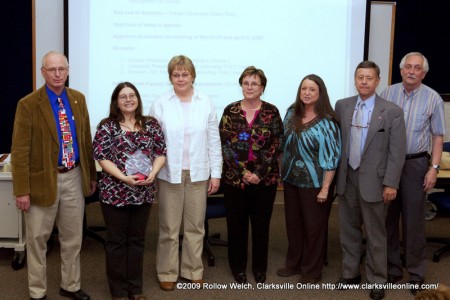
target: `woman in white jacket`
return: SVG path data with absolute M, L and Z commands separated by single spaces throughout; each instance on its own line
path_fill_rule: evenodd
M 161 126 L 166 140 L 167 152 L 167 162 L 158 175 L 159 238 L 158 238 L 156 266 L 160 288 L 166 291 L 172 291 L 179 276 L 201 285 L 203 281 L 203 268 L 202 259 L 206 202 L 207 194 L 213 194 L 219 189 L 222 163 L 221 145 L 215 108 L 208 96 L 198 92 L 193 86 L 196 75 L 195 68 L 192 62 L 188 57 L 181 55 L 172 58 L 168 65 L 169 79 L 173 86 L 172 90 L 158 97 L 153 103 L 150 110 L 150 115 L 156 118 Z M 179 264 L 179 233 L 182 220 L 184 229 L 181 262 Z

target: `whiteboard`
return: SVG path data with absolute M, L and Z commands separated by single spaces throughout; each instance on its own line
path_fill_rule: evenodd
M 380 68 L 381 73 L 380 74 L 381 78 L 380 83 L 377 89 L 378 94 L 391 84 L 392 70 L 393 47 L 395 23 L 395 14 L 396 2 L 371 1 L 370 21 L 369 42 L 368 59 L 375 62 Z M 394 67 L 394 71 L 398 71 L 398 69 Z

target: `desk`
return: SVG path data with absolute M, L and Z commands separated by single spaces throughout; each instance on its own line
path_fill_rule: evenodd
M 444 244 L 444 246 L 435 251 L 432 258 L 433 262 L 439 262 L 440 258 L 441 255 L 446 253 L 450 251 L 450 238 L 443 238 L 429 237 L 431 238 L 427 238 L 427 242 Z M 450 170 L 442 170 L 438 173 L 437 180 L 435 187 L 437 189 L 446 189 L 446 190 L 450 189 Z
M 19 269 L 23 267 L 24 263 L 26 239 L 25 224 L 22 212 L 17 209 L 15 198 L 13 195 L 12 178 L 11 172 L 0 172 L 0 244 L 0 248 L 14 248 L 15 252 L 12 262 L 12 267 L 15 269 Z
M 437 176 L 437 182 L 435 188 L 450 188 L 450 170 L 440 170 Z

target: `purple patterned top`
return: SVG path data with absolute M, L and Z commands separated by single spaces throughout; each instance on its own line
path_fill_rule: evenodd
M 163 133 L 159 124 L 154 117 L 145 121 L 145 130 L 133 132 L 128 132 L 121 129 L 119 124 L 115 121 L 109 121 L 105 123 L 98 128 L 93 141 L 94 157 L 97 160 L 110 160 L 126 175 L 125 164 L 128 157 L 139 149 L 153 161 L 157 156 L 166 156 L 166 147 Z M 109 174 L 102 171 L 99 180 L 98 186 L 100 199 L 103 203 L 121 207 L 127 205 L 140 205 L 144 203 L 150 203 L 154 201 L 156 190 L 156 186 L 155 182 L 147 186 L 131 186 Z

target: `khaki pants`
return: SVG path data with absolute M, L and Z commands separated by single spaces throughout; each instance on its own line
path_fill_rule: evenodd
M 46 207 L 32 205 L 27 213 L 25 213 L 26 229 L 28 276 L 30 297 L 37 298 L 43 297 L 47 292 L 46 262 L 47 242 L 51 234 L 55 223 L 58 229 L 58 234 L 61 250 L 61 288 L 70 291 L 76 291 L 80 289 L 80 251 L 82 242 L 85 201 L 82 189 L 81 170 L 79 167 L 66 173 L 58 174 L 58 188 L 56 200 L 52 206 Z
M 159 282 L 176 282 L 181 269 L 180 275 L 187 279 L 193 280 L 202 279 L 203 275 L 203 270 L 202 255 L 203 249 L 204 227 L 208 181 L 191 182 L 189 171 L 182 171 L 182 182 L 179 184 L 172 184 L 163 180 L 158 180 L 159 235 L 157 249 L 157 254 L 156 265 Z M 179 266 L 179 235 L 182 220 L 184 229 L 183 238 L 181 263 Z

